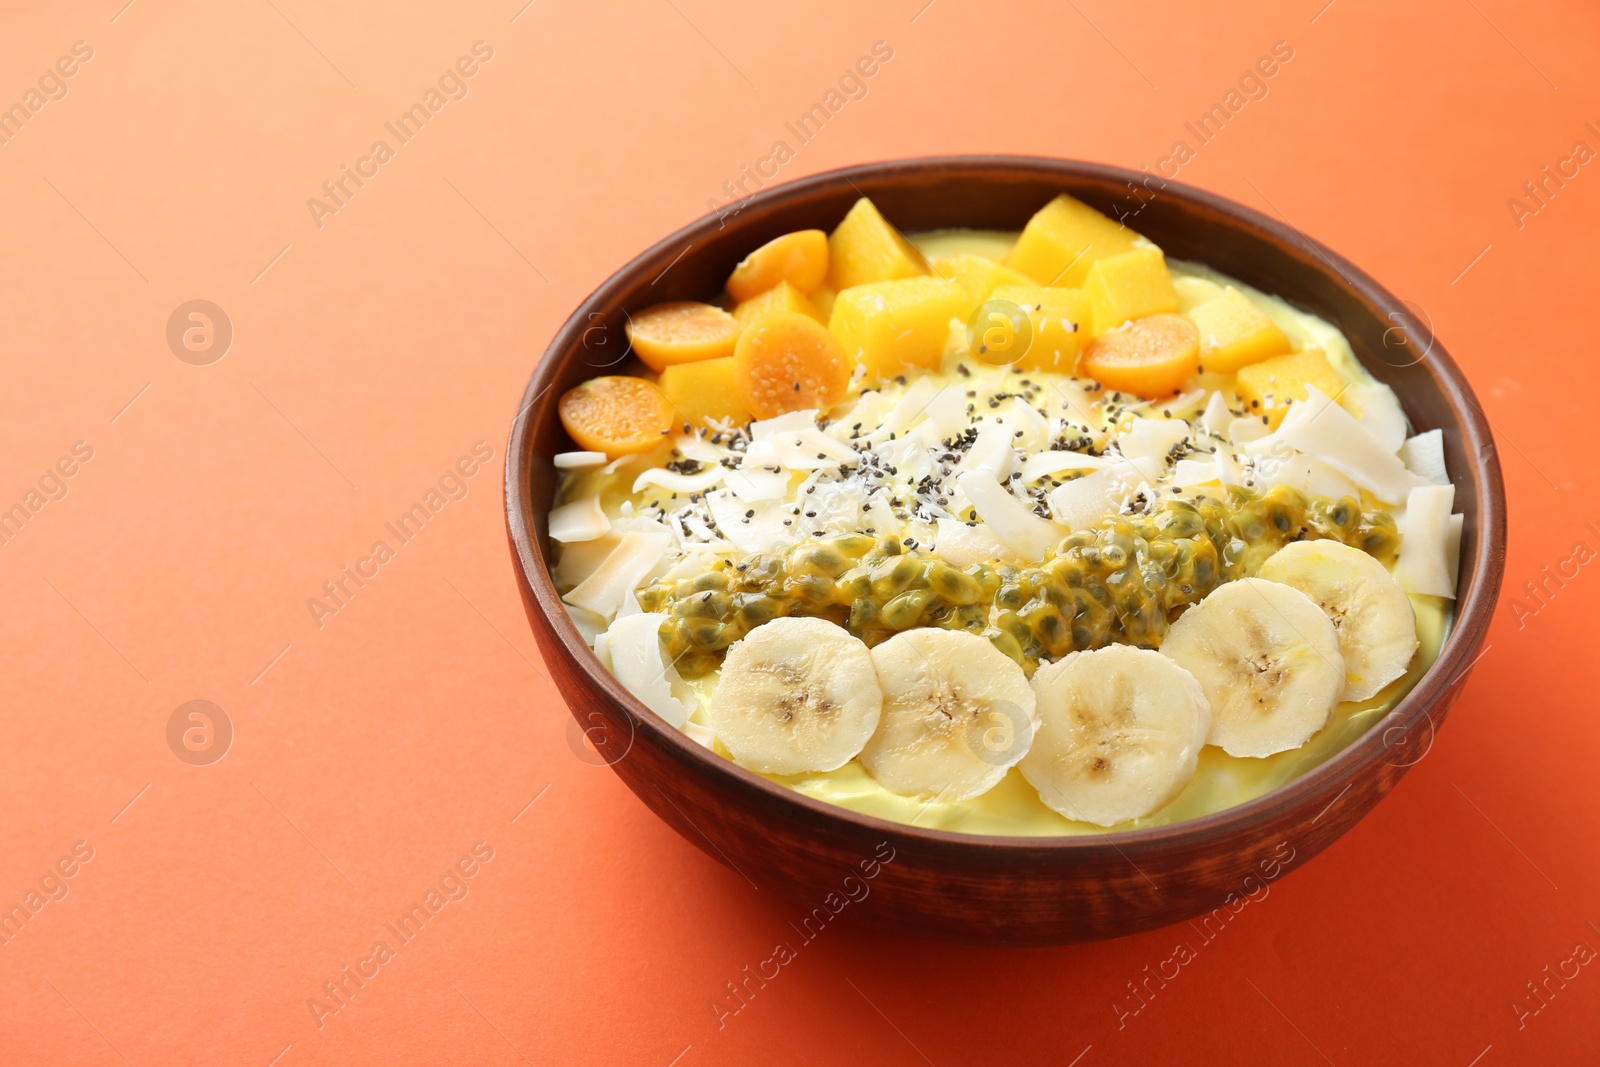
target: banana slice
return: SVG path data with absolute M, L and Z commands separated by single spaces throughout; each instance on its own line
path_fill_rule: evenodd
M 1259 577 L 1296 588 L 1314 600 L 1334 624 L 1345 669 L 1345 685 L 1340 700 L 1366 701 L 1407 670 L 1418 646 L 1415 617 L 1409 598 L 1382 564 L 1365 552 L 1332 539 L 1294 542 L 1269 557 L 1259 570 Z
M 1033 741 L 1036 698 L 1019 665 L 981 636 L 963 631 L 919 627 L 899 634 L 871 650 L 884 698 L 883 719 L 859 757 L 867 770 L 883 787 L 900 794 L 939 801 L 965 800 L 990 790 L 1024 755 Z
M 1211 724 L 1211 709 L 1201 686 L 1194 676 L 1160 652 L 1113 644 L 1099 650 L 1075 653 L 1040 668 L 1032 678 L 1039 718 L 1037 738 L 1018 766 L 1047 806 L 1068 818 L 1106 826 L 1152 814 L 1172 801 L 1192 779 Z
M 865 644 L 840 626 L 815 618 L 779 617 L 757 627 L 729 648 L 709 704 L 710 727 L 740 765 L 765 774 L 795 774 L 838 769 L 858 754 L 879 725 L 882 701 L 872 655 Z
M 1307 595 L 1289 586 L 1255 577 L 1223 584 L 1173 623 L 1160 650 L 1197 678 L 1211 706 L 1212 722 L 1207 741 L 1234 756 L 1260 757 L 1299 747 L 1325 725 L 1344 687 L 1345 671 L 1334 625 Z

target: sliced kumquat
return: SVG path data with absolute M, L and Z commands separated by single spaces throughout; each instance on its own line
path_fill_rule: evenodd
M 828 410 L 842 399 L 850 383 L 854 365 L 835 336 L 813 319 L 799 312 L 777 311 L 756 320 L 742 333 L 734 353 L 735 385 L 746 407 L 758 419 L 770 418 L 791 411 L 809 409 Z
M 675 422 L 675 410 L 658 387 L 646 379 L 629 376 L 605 376 L 591 379 L 568 391 L 560 400 L 558 408 L 560 418 L 569 435 L 581 449 L 603 452 L 610 458 L 642 452 L 660 444 Z
M 829 251 L 827 235 L 821 230 L 812 229 L 785 234 L 767 243 L 745 257 L 736 267 L 726 283 L 727 292 L 737 301 L 747 301 L 783 282 L 788 282 L 802 293 L 809 295 L 822 284 L 829 266 Z
M 709 304 L 690 301 L 680 301 L 654 305 L 631 317 L 626 329 L 634 351 L 644 363 L 658 372 L 669 365 L 731 356 L 740 332 L 740 324 L 727 311 Z
M 1149 398 L 1166 396 L 1176 392 L 1197 372 L 1199 361 L 1199 330 L 1189 318 L 1175 314 L 1159 314 L 1145 317 L 1096 337 L 1082 352 L 1081 370 L 1108 388 Z

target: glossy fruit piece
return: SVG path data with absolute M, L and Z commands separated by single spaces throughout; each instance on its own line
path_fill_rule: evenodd
M 734 357 L 721 358 L 671 366 L 662 371 L 659 381 L 660 389 L 674 409 L 676 422 L 687 421 L 694 425 L 707 426 L 712 423 L 742 425 L 751 421 L 751 414 L 741 399 L 737 388 Z
M 1153 315 L 1176 312 L 1180 303 L 1161 252 L 1153 248 L 1137 248 L 1098 260 L 1088 272 L 1083 285 L 1093 304 L 1094 330 L 1097 334 L 1114 329 L 1129 321 Z
M 836 292 L 860 285 L 929 274 L 928 266 L 922 255 L 878 211 L 869 199 L 863 198 L 857 201 L 828 239 L 830 261 L 828 283 Z
M 816 290 L 826 278 L 829 261 L 828 237 L 822 230 L 812 229 L 786 234 L 766 243 L 745 257 L 735 268 L 726 283 L 727 293 L 737 301 L 747 301 L 783 282 L 788 282 L 801 292 L 808 294 Z
M 655 384 L 645 379 L 631 376 L 604 376 L 588 380 L 564 394 L 559 403 L 559 416 L 570 437 L 582 449 L 604 452 L 610 458 L 641 452 L 660 444 L 672 426 L 675 414 L 671 404 Z
M 1314 386 L 1330 399 L 1339 400 L 1344 388 L 1344 382 L 1320 349 L 1306 349 L 1301 351 L 1266 359 L 1243 368 L 1236 374 L 1235 389 L 1250 415 L 1266 415 L 1269 426 L 1276 428 L 1291 401 L 1307 399 L 1307 386 Z
M 1081 287 L 1092 265 L 1101 258 L 1132 250 L 1138 234 L 1072 197 L 1061 194 L 1035 213 L 1026 225 L 1005 265 L 1026 275 L 1044 286 Z
M 954 281 L 963 288 L 967 304 L 962 313 L 963 319 L 985 301 L 1001 286 L 1036 286 L 1032 279 L 994 260 L 975 254 L 959 253 L 939 257 L 932 262 L 931 269 L 935 275 Z
M 1018 305 L 1028 315 L 1032 329 L 1032 340 L 1015 365 L 1026 370 L 1054 371 L 1071 375 L 1077 368 L 1080 354 L 1090 336 L 1091 304 L 1086 292 L 1080 289 L 1031 285 L 1013 286 L 997 287 L 991 295 L 990 300 L 1004 300 Z
M 851 378 L 854 365 L 832 333 L 807 315 L 779 310 L 762 317 L 741 335 L 732 360 L 736 391 L 744 406 L 758 419 L 771 418 L 789 411 L 812 409 L 827 411 L 843 397 Z
M 1229 285 L 1220 294 L 1189 310 L 1187 314 L 1199 329 L 1201 366 L 1208 372 L 1232 373 L 1252 363 L 1289 352 L 1290 343 L 1279 327 L 1252 300 Z
M 709 304 L 690 301 L 680 301 L 651 306 L 631 317 L 627 326 L 627 333 L 635 354 L 652 369 L 658 371 L 669 365 L 730 356 L 742 327 L 728 312 Z
M 799 288 L 787 281 L 780 281 L 777 285 L 749 299 L 740 302 L 731 313 L 742 327 L 748 327 L 757 319 L 772 311 L 790 311 L 805 314 L 825 324 L 827 319 L 822 312 Z
M 909 369 L 938 369 L 948 344 L 951 319 L 960 317 L 967 298 L 960 285 L 944 279 L 929 277 L 879 282 L 840 291 L 828 327 L 848 355 L 865 366 L 869 378 L 889 379 Z
M 1166 396 L 1178 391 L 1196 372 L 1199 361 L 1199 331 L 1187 317 L 1162 313 L 1136 320 L 1123 327 L 1097 336 L 1084 350 L 1080 364 L 1083 371 L 1108 388 L 1149 398 Z

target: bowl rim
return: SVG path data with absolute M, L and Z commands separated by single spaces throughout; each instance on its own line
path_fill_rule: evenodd
M 1482 655 L 1477 651 L 1489 626 L 1503 576 L 1506 526 L 1504 485 L 1490 424 L 1459 367 L 1434 337 L 1430 323 L 1418 321 L 1399 299 L 1359 267 L 1295 227 L 1220 195 L 1163 177 L 1157 195 L 1171 195 L 1227 216 L 1272 244 L 1311 253 L 1318 271 L 1407 328 L 1426 353 L 1422 360 L 1462 427 L 1462 450 L 1470 459 L 1470 470 L 1455 475 L 1473 480 L 1478 502 L 1472 585 L 1458 599 L 1437 658 L 1405 697 L 1352 741 L 1317 767 L 1248 801 L 1195 818 L 1137 829 L 1054 835 L 996 835 L 915 826 L 833 805 L 772 781 L 719 756 L 649 711 L 602 666 L 564 609 L 530 520 L 534 509 L 523 454 L 531 456 L 533 408 L 554 385 L 562 351 L 574 347 L 596 311 L 607 311 L 641 268 L 715 230 L 740 224 L 723 211 L 707 213 L 658 241 L 611 274 L 582 301 L 554 335 L 535 366 L 512 423 L 504 462 L 507 531 L 525 601 L 530 596 L 565 655 L 629 717 L 634 745 L 643 731 L 678 762 L 691 762 L 719 777 L 742 800 L 768 807 L 787 807 L 864 832 L 939 849 L 1004 849 L 1019 856 L 1034 854 L 1096 856 L 1113 851 L 1132 862 L 1130 855 L 1238 837 L 1252 828 L 1271 825 L 1343 784 L 1329 808 L 1388 747 L 1384 737 L 1396 727 L 1410 734 L 1426 719 L 1436 731 L 1429 709 L 1449 695 Z M 959 154 L 887 160 L 828 170 L 765 188 L 731 205 L 739 216 L 748 208 L 782 204 L 820 190 L 907 173 L 1016 171 L 1021 176 L 1143 184 L 1152 176 L 1142 171 L 1062 157 L 994 154 Z

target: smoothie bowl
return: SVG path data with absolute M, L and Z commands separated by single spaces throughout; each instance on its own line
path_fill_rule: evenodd
M 1241 206 L 1130 172 L 1062 161 L 962 157 L 861 167 L 778 187 L 668 239 L 611 278 L 565 324 L 530 382 L 507 454 L 508 522 L 525 604 L 546 658 L 594 748 L 648 805 L 687 838 L 755 883 L 813 905 L 838 897 L 841 876 L 873 878 L 855 917 L 904 932 L 998 943 L 1041 943 L 1111 936 L 1206 912 L 1307 860 L 1369 809 L 1423 755 L 1480 647 L 1502 568 L 1503 504 L 1492 439 L 1457 369 L 1405 307 L 1331 252 Z

